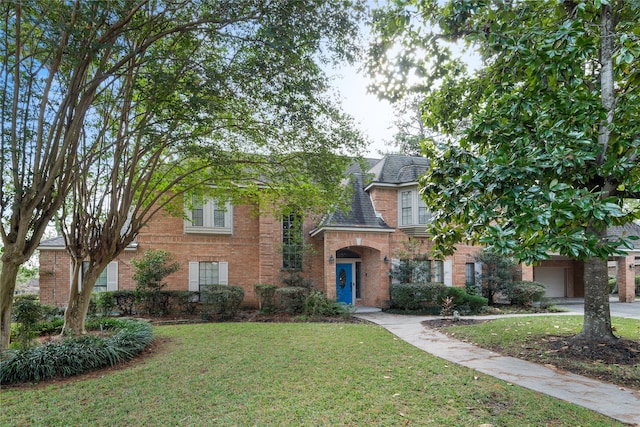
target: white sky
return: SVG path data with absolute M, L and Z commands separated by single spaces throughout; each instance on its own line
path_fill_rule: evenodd
M 392 151 L 393 147 L 385 143 L 391 141 L 395 132 L 393 124 L 394 120 L 394 112 L 389 102 L 378 99 L 375 95 L 368 93 L 367 88 L 370 80 L 363 73 L 359 73 L 355 67 L 347 67 L 334 74 L 335 85 L 341 96 L 344 111 L 354 117 L 363 135 L 368 138 L 371 142 L 365 156 L 377 158 L 381 157 L 380 151 L 385 152 Z

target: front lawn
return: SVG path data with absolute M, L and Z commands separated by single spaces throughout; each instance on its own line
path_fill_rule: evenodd
M 478 426 L 485 423 L 495 426 L 604 426 L 621 425 L 597 413 L 504 382 L 431 356 L 396 338 L 382 328 L 368 324 L 286 323 L 210 323 L 156 327 L 157 352 L 151 356 L 122 368 L 58 382 L 0 390 L 0 425 L 22 426 L 45 425 L 211 426 L 345 426 Z
M 612 324 L 615 335 L 622 338 L 616 343 L 589 344 L 572 342 L 570 338 L 582 329 L 583 316 L 564 315 L 562 316 L 506 317 L 488 321 L 482 321 L 469 325 L 455 325 L 455 322 L 426 322 L 425 325 L 437 328 L 451 336 L 506 355 L 556 367 L 561 369 L 624 386 L 640 389 L 640 321 L 634 319 L 612 318 Z

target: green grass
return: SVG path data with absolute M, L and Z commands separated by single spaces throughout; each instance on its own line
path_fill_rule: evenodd
M 594 412 L 509 384 L 431 356 L 398 339 L 380 327 L 364 324 L 283 323 L 214 323 L 156 327 L 156 333 L 160 339 L 168 339 L 157 354 L 129 367 L 104 373 L 103 377 L 83 379 L 66 383 L 0 390 L 0 425 L 23 426 L 39 425 L 166 426 L 477 426 L 486 422 L 495 426 L 603 426 L 622 425 Z
M 570 337 L 578 333 L 582 328 L 583 316 L 565 315 L 561 316 L 507 317 L 469 326 L 452 326 L 445 329 L 446 333 L 454 337 L 503 354 L 545 364 L 552 364 L 566 370 L 630 387 L 640 388 L 640 365 L 609 364 L 599 360 L 582 360 L 576 357 L 568 357 L 561 352 L 551 350 L 544 345 L 553 336 L 563 336 Z M 628 340 L 640 341 L 640 320 L 613 317 L 612 322 L 615 335 Z

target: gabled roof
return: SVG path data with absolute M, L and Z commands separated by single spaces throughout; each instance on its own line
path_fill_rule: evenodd
M 427 158 L 417 156 L 397 155 L 391 154 L 386 156 L 370 169 L 369 173 L 373 175 L 372 181 L 368 185 L 368 187 L 378 184 L 386 184 L 399 185 L 411 183 L 417 183 L 420 177 L 424 175 L 429 167 L 430 162 Z
M 316 228 L 309 233 L 316 236 L 321 230 L 334 229 L 353 229 L 384 232 L 392 232 L 395 230 L 388 226 L 381 217 L 377 215 L 370 198 L 364 187 L 369 174 L 361 171 L 360 165 L 356 162 L 347 169 L 347 177 L 352 190 L 347 210 L 345 211 L 339 209 L 327 214 Z M 376 165 L 381 161 L 377 159 L 364 159 L 369 166 Z
M 417 183 L 420 177 L 425 174 L 429 166 L 429 160 L 423 157 L 394 154 L 388 154 L 382 159 L 365 159 L 366 166 L 370 168 L 365 174 L 361 170 L 360 165 L 356 162 L 348 169 L 346 173 L 353 190 L 347 213 L 339 210 L 330 213 L 323 219 L 317 228 L 311 231 L 311 235 L 317 235 L 321 230 L 334 229 L 351 229 L 386 232 L 394 232 L 393 228 L 388 226 L 381 217 L 377 215 L 368 192 L 370 188 L 377 185 L 384 186 L 398 186 Z

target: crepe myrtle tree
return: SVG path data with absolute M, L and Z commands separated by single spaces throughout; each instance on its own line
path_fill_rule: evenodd
M 422 195 L 435 216 L 430 228 L 438 255 L 450 254 L 458 241 L 480 242 L 496 252 L 515 256 L 518 261 L 533 264 L 554 253 L 585 261 L 585 311 L 583 327 L 576 339 L 599 341 L 612 340 L 607 281 L 606 259 L 630 247 L 629 237 L 607 237 L 607 228 L 634 220 L 640 212 L 637 206 L 624 201 L 640 198 L 640 121 L 640 38 L 637 21 L 640 10 L 639 2 L 600 0 L 592 2 L 556 1 L 506 2 L 400 1 L 376 13 L 377 42 L 371 49 L 370 70 L 379 73 L 394 69 L 380 91 L 399 98 L 408 87 L 424 92 L 423 112 L 426 126 L 450 138 L 444 145 L 427 140 L 425 153 L 432 161 L 430 169 L 421 181 Z M 478 56 L 477 68 L 471 73 L 462 59 L 465 50 Z M 461 122 L 467 124 L 463 132 L 454 137 Z M 463 55 L 451 53 L 463 48 Z
M 74 279 L 65 320 L 67 332 L 82 333 L 89 297 L 96 279 L 107 264 L 135 239 L 141 227 L 162 208 L 179 211 L 183 192 L 206 193 L 204 183 L 216 183 L 216 191 L 227 198 L 244 197 L 277 201 L 284 193 L 294 202 L 327 201 L 335 191 L 336 176 L 347 161 L 346 156 L 358 154 L 362 142 L 347 117 L 334 105 L 321 64 L 355 60 L 359 23 L 365 9 L 359 0 L 331 4 L 319 0 L 266 2 L 255 0 L 189 0 L 178 2 L 163 0 L 122 0 L 103 2 L 46 0 L 35 2 L 2 2 L 0 81 L 0 124 L 2 180 L 0 186 L 3 250 L 0 280 L 0 349 L 8 347 L 15 278 L 20 266 L 31 256 L 51 219 L 57 218 L 74 265 Z M 88 266 L 80 278 L 82 261 Z
M 102 270 L 134 240 L 142 227 L 162 209 L 180 216 L 193 200 L 211 198 L 266 207 L 276 202 L 306 210 L 312 207 L 324 210 L 334 203 L 342 174 L 350 159 L 345 154 L 357 155 L 362 141 L 347 118 L 333 103 L 327 93 L 327 79 L 319 64 L 325 58 L 331 62 L 349 60 L 356 51 L 357 23 L 361 10 L 359 5 L 345 2 L 337 9 L 320 1 L 263 3 L 255 1 L 242 15 L 237 8 L 219 10 L 217 16 L 225 25 L 210 25 L 200 30 L 167 37 L 146 49 L 144 57 L 123 71 L 120 82 L 103 91 L 93 112 L 93 127 L 87 135 L 87 155 L 77 163 L 87 179 L 75 181 L 72 187 L 73 197 L 66 198 L 59 220 L 74 267 L 63 334 L 82 334 L 91 292 Z M 136 45 L 137 40 L 125 36 L 122 43 Z M 81 275 L 83 261 L 87 267 Z

